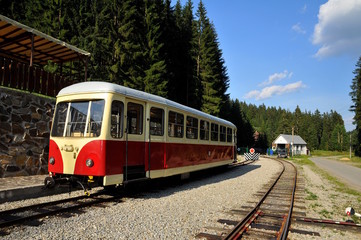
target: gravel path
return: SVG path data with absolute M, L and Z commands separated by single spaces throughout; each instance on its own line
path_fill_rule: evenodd
M 339 179 L 347 184 L 351 185 L 351 186 L 359 191 L 361 191 L 361 168 L 355 167 L 339 161 L 331 160 L 325 157 L 313 157 L 309 159 L 314 162 L 319 167 L 328 171 L 333 175 L 339 178 Z
M 129 197 L 118 203 L 109 203 L 106 208 L 93 207 L 85 210 L 85 213 L 75 214 L 68 218 L 55 217 L 44 220 L 40 226 L 23 226 L 14 228 L 10 234 L 3 237 L 3 239 L 83 239 L 87 238 L 98 239 L 192 239 L 206 227 L 215 225 L 217 220 L 228 211 L 246 204 L 254 199 L 254 194 L 280 170 L 280 165 L 267 159 L 262 159 L 253 164 L 240 167 L 207 178 L 192 180 L 172 188 L 168 188 L 154 192 L 145 192 L 139 197 Z M 31 204 L 26 201 L 8 203 L 13 206 L 19 204 Z

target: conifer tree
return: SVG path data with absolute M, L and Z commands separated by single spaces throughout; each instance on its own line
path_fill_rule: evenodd
M 121 2 L 121 10 L 122 16 L 120 16 L 119 28 L 117 30 L 120 38 L 117 45 L 117 61 L 119 65 L 116 69 L 118 71 L 114 74 L 119 74 L 125 86 L 144 91 L 145 87 L 144 79 L 145 75 L 144 68 L 145 70 L 145 52 L 146 46 L 144 20 L 144 5 L 142 0 L 125 0 Z
M 354 77 L 352 80 L 351 90 L 350 94 L 353 104 L 350 108 L 350 111 L 353 111 L 355 115 L 354 116 L 354 124 L 356 125 L 357 139 L 356 143 L 355 144 L 355 155 L 360 156 L 361 156 L 361 57 L 360 57 L 356 65 L 356 69 L 353 71 Z
M 166 66 L 163 48 L 164 46 L 163 39 L 164 41 L 162 29 L 164 24 L 161 16 L 163 9 L 162 2 L 159 0 L 145 0 L 145 16 L 146 38 L 147 43 L 146 47 L 146 66 L 144 82 L 145 86 L 145 91 L 154 94 L 165 97 L 167 96 L 167 85 L 168 81 L 166 78 Z
M 211 24 L 207 16 L 206 10 L 204 6 L 202 1 L 200 1 L 197 12 L 197 18 L 198 16 L 197 25 L 196 40 L 198 44 L 196 51 L 196 68 L 197 78 L 199 82 L 201 82 L 202 87 L 201 91 L 202 99 L 202 105 L 201 110 L 207 113 L 218 116 L 219 115 L 222 96 L 218 95 L 219 82 L 221 77 L 221 74 L 217 68 L 219 58 L 217 58 L 218 44 L 216 34 L 214 30 L 213 24 Z
M 176 24 L 176 14 L 174 9 L 171 5 L 171 0 L 166 0 L 164 5 L 163 14 L 162 12 L 164 30 L 163 34 L 164 42 L 163 40 L 164 45 L 163 50 L 164 48 L 164 53 L 165 63 L 167 67 L 166 72 L 166 78 L 168 82 L 167 86 L 168 98 L 176 102 L 180 102 L 177 94 L 176 79 L 178 67 L 177 63 L 178 59 L 178 53 L 177 55 L 178 48 L 179 34 L 180 30 Z M 179 1 L 175 4 L 179 10 L 177 11 L 181 12 L 181 5 Z

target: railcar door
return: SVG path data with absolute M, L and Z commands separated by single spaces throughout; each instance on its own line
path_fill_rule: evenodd
M 146 177 L 145 176 L 145 135 L 146 137 L 145 129 L 145 103 L 143 102 L 130 99 L 126 99 L 126 113 L 125 117 L 126 123 L 126 127 L 125 132 L 126 136 L 126 157 L 124 167 L 124 181 L 127 181 Z
M 164 169 L 165 159 L 165 151 L 166 147 L 165 140 L 165 109 L 161 105 L 153 104 L 148 104 L 147 108 L 147 131 L 146 140 L 147 138 L 146 145 L 146 153 L 147 159 L 146 164 L 147 176 L 150 178 L 154 178 L 161 177 L 162 173 L 160 170 Z

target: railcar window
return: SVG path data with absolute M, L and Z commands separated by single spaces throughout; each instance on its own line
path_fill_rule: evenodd
M 214 141 L 218 141 L 218 132 L 219 132 L 218 128 L 218 124 L 211 123 L 211 140 Z
M 96 137 L 100 136 L 105 100 L 94 100 L 92 101 L 70 102 L 62 102 L 57 104 L 56 111 L 53 125 L 52 136 L 59 137 L 61 136 L 66 137 Z
M 104 106 L 104 100 L 100 100 L 102 101 L 91 101 L 90 104 L 91 104 L 89 121 L 88 123 L 87 136 L 93 137 L 94 136 L 98 137 L 100 134 L 101 129 L 102 121 Z
M 57 104 L 55 114 L 54 123 L 56 123 L 52 125 L 52 136 L 59 137 L 59 136 L 63 136 L 64 132 L 65 125 L 66 121 L 67 112 L 69 103 L 67 102 L 61 102 Z
M 122 138 L 123 134 L 123 120 L 124 106 L 123 102 L 119 101 L 114 101 L 112 102 L 111 113 L 111 136 L 114 138 Z
M 220 141 L 222 142 L 226 142 L 226 127 L 224 126 L 220 126 Z
M 140 135 L 143 133 L 143 106 L 139 104 L 129 102 L 128 104 L 127 115 L 127 123 L 129 134 L 133 134 Z
M 159 136 L 163 136 L 164 134 L 164 110 L 159 108 L 153 107 L 150 110 L 150 134 L 152 135 Z
M 65 135 L 66 136 L 72 136 L 77 137 L 84 136 L 83 134 L 85 129 L 87 116 L 87 112 L 89 107 L 89 103 L 88 101 L 86 102 L 75 102 L 71 103 L 69 120 L 67 123 L 67 129 Z
M 190 139 L 198 139 L 198 119 L 193 117 L 187 116 L 187 122 L 186 133 L 186 137 Z
M 171 111 L 169 111 L 168 128 L 168 135 L 171 137 L 183 138 L 184 126 L 184 115 L 182 114 Z
M 227 142 L 232 142 L 232 128 L 227 128 Z
M 200 123 L 200 139 L 203 140 L 209 140 L 209 122 L 207 121 L 201 120 Z

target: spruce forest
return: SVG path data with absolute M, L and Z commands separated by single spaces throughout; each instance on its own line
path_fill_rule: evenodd
M 350 135 L 345 130 L 343 119 L 337 112 L 326 113 L 301 111 L 298 105 L 293 112 L 275 107 L 257 106 L 231 99 L 227 93 L 230 82 L 214 24 L 208 15 L 202 0 L 197 7 L 189 0 L 182 6 L 179 0 L 173 7 L 170 0 L 104 0 L 100 1 L 86 0 L 28 0 L 12 1 L 2 0 L 0 6 L 0 14 L 43 32 L 91 53 L 88 72 L 89 80 L 107 81 L 155 94 L 228 120 L 234 123 L 238 129 L 238 147 L 254 147 L 266 149 L 279 134 L 291 134 L 292 129 L 306 141 L 309 149 L 338 150 L 348 150 Z M 259 133 L 258 140 L 254 138 L 255 131 Z

